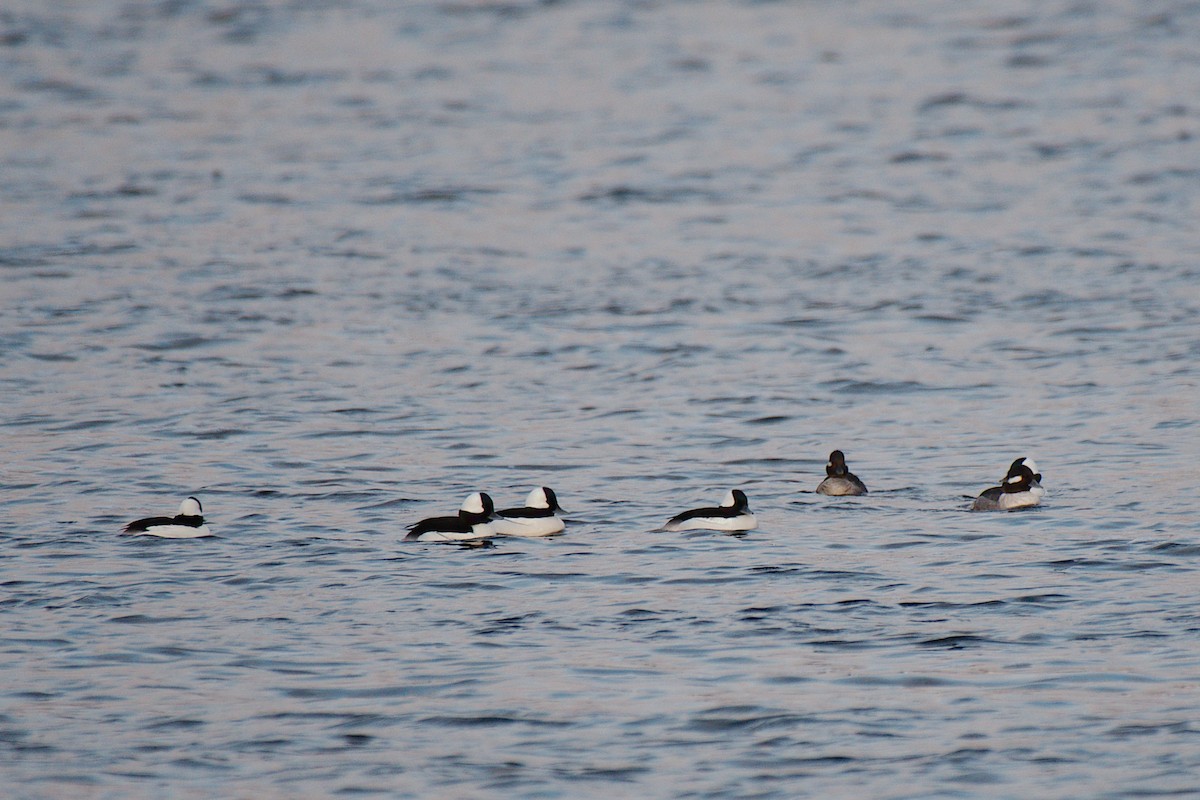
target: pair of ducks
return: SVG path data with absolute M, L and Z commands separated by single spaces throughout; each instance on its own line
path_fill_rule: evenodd
M 484 539 L 493 536 L 542 537 L 554 535 L 564 530 L 565 524 L 557 514 L 563 510 L 558 504 L 556 493 L 548 487 L 537 487 L 528 494 L 524 506 L 496 511 L 492 499 L 487 493 L 479 492 L 467 497 L 456 516 L 435 517 L 424 519 L 411 526 L 404 540 L 417 541 L 449 542 Z
M 1041 475 L 1032 459 L 1021 457 L 1013 461 L 1000 485 L 987 489 L 973 500 L 971 511 L 1012 511 L 1037 505 L 1046 492 L 1040 484 Z M 701 530 L 744 531 L 757 528 L 757 521 L 750 511 L 745 493 L 736 489 L 729 491 L 719 507 L 695 509 L 680 514 L 670 520 L 661 530 L 670 531 Z M 831 453 L 826 469 L 826 478 L 817 486 L 816 493 L 831 496 L 860 496 L 868 493 L 865 484 L 847 469 L 843 452 L 836 450 Z
M 1034 460 L 1021 456 L 1012 462 L 1000 485 L 987 489 L 974 499 L 971 510 L 1013 510 L 1037 505 L 1046 492 L 1040 485 L 1041 475 Z M 860 479 L 848 471 L 842 451 L 836 450 L 831 453 L 826 469 L 827 476 L 816 489 L 817 494 L 842 496 L 867 494 L 867 489 Z
M 496 536 L 543 537 L 561 532 L 566 526 L 558 514 L 562 510 L 553 489 L 539 486 L 530 492 L 523 507 L 495 511 L 491 497 L 485 493 L 474 493 L 467 498 L 457 516 L 427 518 L 411 526 L 405 540 L 460 541 Z M 973 502 L 971 511 L 1010 511 L 1037 505 L 1046 492 L 1040 484 L 1041 476 L 1033 459 L 1022 457 L 1013 462 L 1000 485 L 985 490 Z M 688 510 L 670 519 L 660 530 L 667 531 L 703 530 L 743 531 L 757 528 L 757 520 L 749 510 L 748 498 L 742 490 L 734 489 L 727 493 L 720 506 Z M 196 497 L 187 497 L 175 517 L 149 517 L 128 523 L 124 533 L 170 538 L 197 538 L 210 536 L 211 532 L 204 520 L 201 503 Z M 848 470 L 842 450 L 831 452 L 826 469 L 827 477 L 817 486 L 816 493 L 832 496 L 862 496 L 868 491 L 862 481 Z
M 667 531 L 708 530 L 745 531 L 757 528 L 757 520 L 749 509 L 748 498 L 742 490 L 734 489 L 727 493 L 720 506 L 685 511 L 669 520 L 660 530 Z M 831 496 L 860 496 L 868 493 L 866 486 L 860 479 L 849 471 L 842 451 L 836 449 L 830 455 L 826 468 L 826 476 L 817 487 L 816 493 Z
M 985 490 L 973 502 L 971 510 L 979 511 L 1004 510 L 1009 511 L 1037 505 L 1046 492 L 1040 484 L 1041 475 L 1034 460 L 1021 456 L 1012 462 L 1000 485 Z M 843 496 L 867 494 L 867 489 L 861 480 L 848 471 L 842 451 L 834 450 L 826 467 L 827 476 L 816 489 L 818 494 Z

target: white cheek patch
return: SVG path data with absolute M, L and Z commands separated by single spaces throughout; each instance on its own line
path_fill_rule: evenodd
M 1023 476 L 1019 475 L 1015 475 L 1007 479 L 1005 483 L 1012 484 L 1018 484 L 1023 480 Z
M 531 491 L 527 497 L 525 503 L 526 507 L 540 509 L 549 508 L 549 504 L 543 488 L 539 487 Z
M 721 507 L 730 508 L 734 507 L 736 503 L 732 490 L 730 490 L 725 495 L 721 503 Z
M 481 496 L 478 492 L 471 495 L 466 499 L 461 507 L 461 510 L 473 514 L 479 514 L 483 512 L 483 505 Z

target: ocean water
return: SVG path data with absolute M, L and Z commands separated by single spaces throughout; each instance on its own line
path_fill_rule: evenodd
M 530 797 L 795 798 L 1114 798 L 1200 795 L 1200 435 L 1200 57 L 1200 5 L 1183 2 L 706 2 L 12 1 L 0 9 L 0 778 L 6 798 Z M 536 485 L 553 486 L 568 512 L 564 536 L 470 547 L 404 543 L 405 527 L 482 489 L 509 507 Z M 970 514 L 966 507 L 1021 454 L 1037 459 L 1049 495 L 1041 507 L 1016 514 Z M 715 502 L 733 486 L 746 490 L 760 528 L 742 536 L 653 532 L 674 512 Z M 176 542 L 120 535 L 128 520 L 173 511 L 191 493 L 201 498 L 214 538 Z M 813 493 L 834 447 L 872 490 L 865 498 L 824 498 Z

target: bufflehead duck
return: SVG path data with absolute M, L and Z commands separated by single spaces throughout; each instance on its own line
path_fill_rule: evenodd
M 719 507 L 700 508 L 686 511 L 672 518 L 660 529 L 667 531 L 706 530 L 739 531 L 751 530 L 757 527 L 757 520 L 749 510 L 747 496 L 742 490 L 734 489 L 727 493 Z
M 485 538 L 495 533 L 490 523 L 494 516 L 494 505 L 491 497 L 485 493 L 474 493 L 467 497 L 460 508 L 457 516 L 436 517 L 424 519 L 411 526 L 405 540 L 413 540 L 437 542 L 462 541 Z
M 140 519 L 129 523 L 124 529 L 125 533 L 154 536 L 164 538 L 200 538 L 212 535 L 204 520 L 200 501 L 194 497 L 189 497 L 180 503 L 178 514 L 173 517 L 152 517 Z
M 524 507 L 504 509 L 497 512 L 497 518 L 491 523 L 494 530 L 500 535 L 527 537 L 539 537 L 548 536 L 562 532 L 565 527 L 563 520 L 556 514 L 562 510 L 558 503 L 555 492 L 547 487 L 538 487 L 531 491 L 525 501 Z
M 1040 484 L 1041 475 L 1032 459 L 1023 457 L 1014 460 L 1000 486 L 992 487 L 981 493 L 973 502 L 972 511 L 1014 510 L 1038 505 L 1046 492 Z
M 830 455 L 826 470 L 827 476 L 816 489 L 816 493 L 833 496 L 858 496 L 867 494 L 868 490 L 860 479 L 848 471 L 843 452 L 839 450 L 833 450 Z
M 1033 479 L 1034 489 L 1041 497 L 1045 492 L 1040 483 L 1042 477 L 1034 460 L 1026 457 L 1020 457 L 1014 461 L 1009 470 L 1018 465 L 1022 464 L 1030 469 L 1033 474 Z

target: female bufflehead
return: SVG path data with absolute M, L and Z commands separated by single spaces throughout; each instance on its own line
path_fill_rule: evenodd
M 1038 505 L 1046 492 L 1040 484 L 1041 475 L 1032 459 L 1023 457 L 1014 460 L 1000 486 L 992 487 L 981 493 L 973 502 L 972 511 L 1014 510 Z
M 548 536 L 562 532 L 565 527 L 563 520 L 556 514 L 562 510 L 558 503 L 555 492 L 547 487 L 539 487 L 531 491 L 526 499 L 524 507 L 504 509 L 498 512 L 492 526 L 498 534 L 510 536 L 531 537 L 539 537 Z
M 835 449 L 830 455 L 826 470 L 827 476 L 816 489 L 816 493 L 833 496 L 859 496 L 867 494 L 868 490 L 860 479 L 848 471 L 843 452 Z
M 189 497 L 180 503 L 178 514 L 173 517 L 152 517 L 140 519 L 129 523 L 124 529 L 125 533 L 154 536 L 164 538 L 200 538 L 212 535 L 203 518 L 201 503 L 194 497 Z
M 494 505 L 491 497 L 485 493 L 474 493 L 466 498 L 456 516 L 437 517 L 424 519 L 411 526 L 405 540 L 413 540 L 439 542 L 460 541 L 479 539 L 496 534 L 490 523 L 494 516 Z
M 747 496 L 742 490 L 734 489 L 727 493 L 719 507 L 707 507 L 686 511 L 672 518 L 660 529 L 665 531 L 708 530 L 737 531 L 751 530 L 757 527 L 757 520 L 749 510 Z

